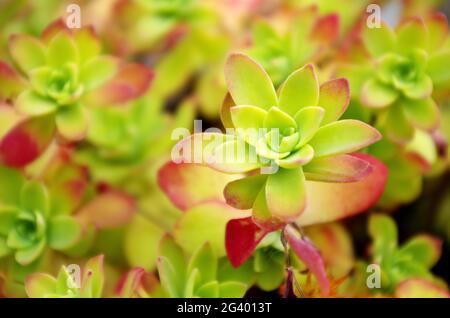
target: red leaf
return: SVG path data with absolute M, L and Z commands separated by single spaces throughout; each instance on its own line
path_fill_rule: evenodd
M 263 230 L 254 223 L 251 216 L 246 218 L 230 220 L 227 224 L 226 228 L 225 241 L 227 255 L 233 267 L 238 267 L 244 263 L 251 255 L 260 241 L 261 241 L 268 232 Z
M 139 97 L 147 91 L 154 76 L 154 72 L 142 64 L 128 64 L 123 66 L 113 78 L 90 94 L 88 98 L 92 102 L 99 105 L 120 104 Z
M 126 273 L 120 278 L 115 290 L 115 293 L 118 297 L 131 298 L 136 291 L 140 284 L 142 278 L 146 271 L 142 268 L 134 268 Z
M 289 225 L 284 228 L 284 234 L 289 244 L 295 253 L 305 264 L 308 268 L 315 276 L 321 288 L 322 293 L 324 296 L 328 296 L 330 292 L 330 284 L 326 272 L 324 263 L 322 258 L 319 252 L 313 245 L 309 240 L 300 237 L 292 226 Z
M 15 167 L 24 167 L 38 158 L 44 151 L 53 139 L 55 130 L 53 118 L 50 116 L 45 116 L 43 117 L 34 117 L 20 122 L 7 133 L 0 141 L 0 162 L 8 166 Z
M 79 210 L 76 216 L 79 221 L 84 224 L 93 224 L 100 229 L 117 227 L 127 223 L 136 211 L 137 207 L 134 198 L 123 192 L 112 189 L 108 189 L 98 195 Z
M 311 32 L 311 37 L 313 40 L 323 44 L 327 44 L 331 43 L 336 40 L 339 36 L 339 24 L 340 24 L 338 15 L 334 13 L 320 18 L 318 19 Z

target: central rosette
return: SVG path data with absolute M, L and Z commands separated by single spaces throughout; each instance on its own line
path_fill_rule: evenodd
M 281 167 L 290 169 L 303 165 L 311 161 L 314 155 L 314 149 L 307 143 L 314 135 L 319 126 L 324 114 L 323 108 L 316 106 L 305 107 L 297 112 L 293 117 L 276 106 L 270 107 L 268 111 L 255 106 L 236 106 L 231 109 L 232 119 L 238 125 L 237 132 L 244 140 L 255 148 L 256 152 L 262 159 L 273 160 Z M 239 118 L 241 113 L 244 117 L 247 113 L 249 119 L 257 126 L 257 128 L 245 127 L 247 125 L 240 125 L 243 118 Z

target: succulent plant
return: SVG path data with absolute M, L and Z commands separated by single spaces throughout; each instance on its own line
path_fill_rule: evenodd
M 7 165 L 22 166 L 34 160 L 50 142 L 54 132 L 68 141 L 77 141 L 84 138 L 89 129 L 89 105 L 109 105 L 123 102 L 141 95 L 148 87 L 152 73 L 142 65 L 134 64 L 121 65 L 120 60 L 114 57 L 101 54 L 101 45 L 92 28 L 87 27 L 73 30 L 67 28 L 61 19 L 52 24 L 42 33 L 41 38 L 35 38 L 25 34 L 11 35 L 9 43 L 10 53 L 15 63 L 26 78 L 23 78 L 8 65 L 0 60 L 0 66 L 6 71 L 2 73 L 2 80 L 10 84 L 0 90 L 0 98 L 11 100 L 16 110 L 25 117 L 18 121 L 17 125 L 2 138 L 0 145 L 0 156 Z M 17 151 L 23 152 L 22 158 L 14 158 Z
M 161 240 L 160 247 L 160 255 L 158 261 L 158 270 L 163 288 L 169 297 L 182 297 L 189 298 L 193 297 L 214 298 L 230 298 L 242 297 L 246 291 L 248 287 L 244 284 L 234 281 L 219 281 L 217 278 L 217 268 L 218 264 L 217 259 L 210 245 L 206 243 L 199 248 L 187 261 L 181 248 L 176 244 L 172 238 L 166 236 Z
M 16 171 L 1 166 L 2 194 L 0 201 L 0 222 L 1 226 L 0 239 L 0 258 L 13 254 L 16 261 L 20 264 L 24 266 L 28 265 L 39 258 L 47 247 L 57 250 L 64 250 L 74 245 L 80 237 L 81 233 L 81 226 L 74 218 L 69 215 L 52 215 L 50 208 L 50 200 L 47 189 L 40 183 L 36 181 L 27 181 Z
M 373 262 L 380 265 L 381 271 L 381 286 L 382 290 L 389 292 L 395 289 L 401 283 L 408 279 L 424 279 L 432 283 L 437 283 L 439 282 L 433 275 L 430 270 L 440 258 L 442 243 L 440 240 L 430 235 L 423 234 L 414 236 L 400 246 L 398 246 L 398 238 L 397 227 L 393 219 L 388 216 L 375 214 L 370 217 L 368 226 L 370 235 L 372 239 L 371 252 Z
M 287 77 L 291 73 L 308 62 L 319 61 L 332 46 L 339 36 L 339 15 L 332 13 L 320 17 L 317 6 L 312 6 L 301 10 L 292 17 L 286 15 L 283 27 L 286 29 L 284 33 L 280 34 L 276 27 L 263 20 L 258 21 L 253 25 L 252 34 L 252 44 L 249 50 L 249 55 L 256 59 L 266 70 L 276 85 L 281 84 Z
M 83 268 L 82 272 L 78 272 L 75 268 L 62 266 L 56 278 L 46 273 L 35 273 L 28 276 L 25 282 L 25 287 L 28 297 L 33 298 L 100 298 L 102 294 L 104 282 L 103 255 L 99 255 L 88 260 Z
M 382 127 L 388 137 L 394 141 L 403 144 L 411 140 L 414 134 L 414 127 L 429 130 L 437 129 L 440 119 L 439 110 L 432 93 L 449 86 L 450 75 L 444 65 L 446 60 L 450 57 L 447 43 L 448 37 L 448 25 L 445 16 L 440 14 L 435 14 L 424 21 L 420 18 L 411 18 L 404 21 L 394 30 L 384 23 L 379 27 L 371 28 L 364 26 L 362 33 L 362 45 L 355 44 L 352 57 L 359 54 L 360 58 L 353 58 L 345 63 L 341 68 L 340 74 L 348 77 L 353 86 L 355 96 L 360 98 L 362 105 L 378 111 L 377 127 Z

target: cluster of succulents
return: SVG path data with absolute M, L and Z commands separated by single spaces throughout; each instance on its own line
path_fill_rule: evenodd
M 212 1 L 206 0 L 118 0 L 78 1 L 81 26 L 68 25 L 70 1 L 4 1 L 0 3 L 0 241 L 0 297 L 87 298 L 171 297 L 182 298 L 239 298 L 258 294 L 285 297 L 450 297 L 448 262 L 450 238 L 449 146 L 450 130 L 450 38 L 447 17 L 438 11 L 439 1 L 403 1 L 403 11 L 393 13 L 386 1 L 376 1 L 387 20 L 374 27 L 370 20 L 369 1 L 351 0 L 344 7 L 339 1 L 277 0 Z M 369 268 L 379 269 L 379 287 L 373 288 L 368 282 Z

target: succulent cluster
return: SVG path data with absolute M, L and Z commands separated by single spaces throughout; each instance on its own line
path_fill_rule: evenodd
M 376 1 L 387 20 L 378 22 L 369 0 L 284 1 L 135 0 L 91 1 L 4 1 L 0 1 L 0 234 L 0 297 L 67 298 L 216 298 L 264 296 L 307 297 L 450 297 L 448 275 L 449 205 L 450 71 L 450 39 L 447 17 L 437 11 L 438 1 L 405 0 L 399 12 L 385 1 Z

